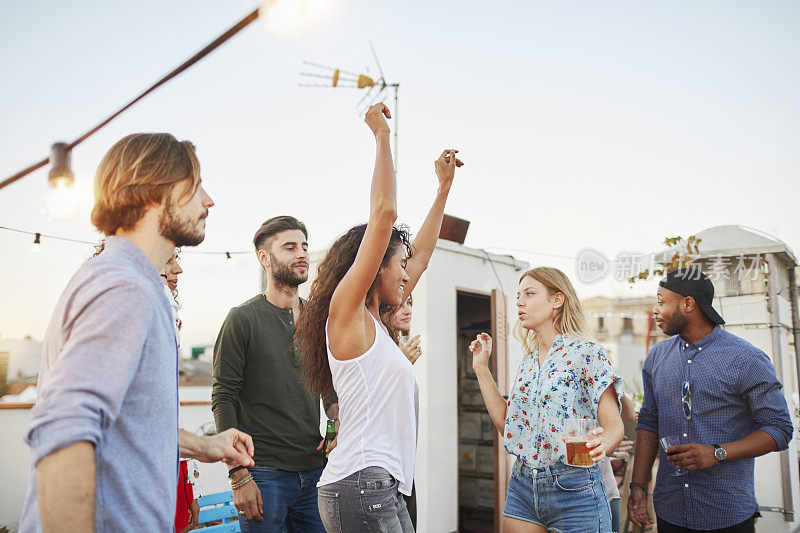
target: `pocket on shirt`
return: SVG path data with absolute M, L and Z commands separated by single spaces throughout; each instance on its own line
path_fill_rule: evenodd
M 563 410 L 568 416 L 572 416 L 572 410 L 577 400 L 579 385 L 578 381 L 572 372 L 564 371 L 557 371 L 548 375 L 540 393 L 543 400 L 548 403 L 553 402 L 559 405 L 563 406 Z

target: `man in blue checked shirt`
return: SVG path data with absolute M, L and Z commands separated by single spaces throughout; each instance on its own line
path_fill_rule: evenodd
M 711 281 L 697 270 L 681 269 L 669 273 L 660 283 L 654 314 L 658 327 L 671 337 L 655 345 L 648 355 L 642 372 L 645 396 L 638 420 L 634 465 L 628 509 L 632 521 L 638 525 L 652 524 L 647 508 L 648 475 L 658 452 L 660 461 L 653 498 L 659 533 L 710 531 L 730 533 L 754 532 L 755 518 L 759 516 L 754 487 L 754 458 L 770 452 L 786 449 L 792 437 L 793 427 L 780 382 L 767 355 L 746 341 L 722 329 L 723 320 L 711 305 L 714 291 Z M 665 436 L 671 439 L 666 452 L 659 443 Z

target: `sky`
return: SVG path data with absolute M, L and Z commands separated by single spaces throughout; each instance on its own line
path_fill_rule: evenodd
M 398 192 L 400 221 L 418 229 L 437 189 L 432 163 L 444 148 L 457 148 L 466 165 L 457 172 L 446 212 L 472 221 L 465 245 L 509 254 L 535 265 L 557 266 L 571 275 L 581 296 L 651 295 L 652 284 L 633 287 L 610 280 L 588 286 L 575 280 L 575 255 L 589 247 L 611 258 L 621 251 L 656 252 L 666 236 L 689 235 L 715 225 L 740 224 L 772 234 L 800 252 L 797 206 L 800 195 L 800 3 L 789 1 L 511 2 L 324 0 L 323 10 L 300 31 L 287 35 L 273 34 L 257 21 L 188 71 L 156 91 L 75 149 L 71 160 L 84 203 L 75 218 L 65 222 L 48 221 L 39 213 L 48 176 L 45 168 L 0 191 L 0 225 L 96 242 L 98 237 L 89 220 L 94 172 L 104 152 L 117 140 L 128 133 L 166 131 L 196 144 L 205 186 L 216 203 L 207 222 L 207 239 L 195 252 L 250 251 L 252 235 L 265 218 L 290 213 L 308 224 L 311 250 L 323 250 L 343 231 L 366 220 L 375 141 L 357 113 L 359 89 L 298 88 L 305 60 L 377 76 L 368 42 L 373 41 L 388 82 L 399 82 L 399 159 Z M 5 3 L 0 24 L 0 180 L 47 155 L 52 142 L 73 140 L 216 37 L 258 4 L 243 0 L 101 2 L 62 3 L 37 1 Z M 93 250 L 89 246 L 44 239 L 40 254 L 30 253 L 30 236 L 0 230 L 0 339 L 42 338 L 57 299 L 72 274 Z M 237 255 L 233 266 L 221 256 L 184 251 L 181 291 L 184 346 L 211 344 L 228 310 L 259 292 L 260 273 L 255 254 Z

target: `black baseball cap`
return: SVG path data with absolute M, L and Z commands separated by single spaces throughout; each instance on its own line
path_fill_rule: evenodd
M 712 306 L 714 291 L 714 287 L 710 279 L 698 269 L 686 268 L 671 271 L 658 283 L 662 287 L 685 297 L 692 297 L 707 317 L 716 324 L 724 324 L 725 322 Z

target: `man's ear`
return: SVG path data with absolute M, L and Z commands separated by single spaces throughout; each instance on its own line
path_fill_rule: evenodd
M 258 259 L 262 266 L 266 271 L 270 266 L 270 257 L 268 252 L 264 249 L 259 249 L 257 253 Z
M 685 307 L 685 312 L 689 313 L 693 311 L 697 308 L 696 302 L 693 297 L 686 297 L 683 299 Z

